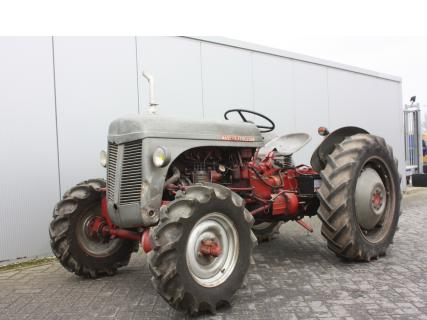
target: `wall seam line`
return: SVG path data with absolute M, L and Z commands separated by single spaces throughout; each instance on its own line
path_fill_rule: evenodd
M 206 118 L 205 117 L 205 113 L 204 96 L 204 90 L 203 73 L 203 69 L 202 50 L 202 41 L 199 41 L 199 46 L 200 64 L 200 71 L 201 87 L 201 91 L 202 109 L 202 119 Z
M 294 131 L 297 131 L 297 107 L 298 109 L 296 102 L 296 85 L 295 70 L 295 66 L 296 62 L 294 61 L 293 60 L 291 65 L 292 83 L 292 101 L 294 112 Z
M 54 40 L 54 36 L 51 37 L 52 52 L 52 56 L 53 76 L 53 92 L 54 96 L 55 118 L 55 123 L 56 137 L 57 159 L 58 182 L 59 186 L 59 199 L 61 199 L 62 191 L 61 180 L 60 159 L 59 137 L 58 122 L 57 97 L 56 76 L 56 68 L 55 55 Z
M 255 112 L 255 88 L 254 71 L 254 52 L 252 52 L 250 53 L 251 69 L 251 77 L 252 95 L 252 108 Z
M 328 113 L 328 121 L 327 119 L 328 125 L 327 123 L 328 129 L 332 129 L 329 127 L 331 126 L 330 117 L 330 98 L 329 81 L 329 74 L 330 68 L 328 67 L 326 67 L 326 77 L 327 95 Z
M 140 89 L 139 78 L 139 74 L 140 70 L 139 69 L 138 45 L 137 36 L 135 36 L 135 48 L 136 66 L 136 75 L 137 93 L 137 109 L 138 115 L 140 112 Z

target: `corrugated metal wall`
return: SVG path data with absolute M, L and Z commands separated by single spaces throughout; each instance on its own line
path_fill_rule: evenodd
M 54 79 L 51 38 L 1 38 L 0 43 L 0 146 L 0 224 L 2 228 L 0 235 L 0 260 L 49 253 L 48 240 L 48 227 L 53 205 L 59 198 L 59 188 L 55 112 Z
M 232 107 L 253 109 L 272 117 L 278 126 L 277 132 L 284 133 L 299 131 L 308 132 L 313 136 L 313 142 L 297 155 L 297 160 L 307 162 L 311 153 L 320 140 L 316 133 L 318 125 L 325 125 L 332 129 L 345 125 L 358 125 L 387 138 L 394 148 L 403 172 L 403 137 L 400 82 L 324 65 L 270 54 L 193 39 L 172 37 L 70 38 L 0 38 L 0 105 L 1 115 L 0 138 L 2 149 L 0 160 L 0 224 L 6 226 L 0 234 L 0 261 L 25 256 L 29 257 L 50 254 L 47 230 L 53 206 L 65 190 L 84 179 L 105 176 L 105 170 L 99 166 L 99 151 L 105 148 L 108 123 L 119 115 L 144 111 L 147 104 L 147 83 L 136 75 L 142 66 L 155 76 L 157 99 L 160 103 L 160 114 L 190 118 L 222 119 L 224 111 Z

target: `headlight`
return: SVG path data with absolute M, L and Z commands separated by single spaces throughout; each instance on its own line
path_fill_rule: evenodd
M 107 152 L 103 150 L 100 153 L 100 164 L 102 167 L 106 167 L 107 163 L 107 158 L 108 160 L 107 153 Z
M 163 167 L 169 163 L 170 159 L 170 155 L 169 151 L 166 148 L 162 147 L 157 147 L 153 154 L 153 162 L 156 167 Z

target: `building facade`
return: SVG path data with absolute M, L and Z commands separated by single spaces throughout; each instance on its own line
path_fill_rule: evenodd
M 0 38 L 0 137 L 2 148 L 0 160 L 0 222 L 4 229 L 0 234 L 0 261 L 24 257 L 50 255 L 48 228 L 54 205 L 68 188 L 85 179 L 105 176 L 105 169 L 99 165 L 99 151 L 106 148 L 107 125 L 115 118 L 126 113 L 146 112 L 148 103 L 147 84 L 140 74 L 143 68 L 155 76 L 159 115 L 197 119 L 222 119 L 225 111 L 232 108 L 246 108 L 265 114 L 276 122 L 278 133 L 306 132 L 312 135 L 312 142 L 296 155 L 296 161 L 308 164 L 311 153 L 321 140 L 317 135 L 317 126 L 325 126 L 332 130 L 342 126 L 355 125 L 382 136 L 391 144 L 399 161 L 400 173 L 404 172 L 403 122 L 400 78 L 278 50 L 221 38 L 155 37 L 41 37 L 37 38 Z

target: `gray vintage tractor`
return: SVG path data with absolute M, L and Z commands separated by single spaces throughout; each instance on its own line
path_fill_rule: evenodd
M 108 153 L 101 153 L 101 164 L 107 168 L 106 181 L 102 179 L 87 180 L 70 189 L 55 207 L 50 228 L 51 247 L 54 253 L 64 267 L 77 275 L 94 278 L 105 275 L 113 275 L 119 267 L 127 265 L 132 253 L 138 251 L 140 245 L 148 255 L 148 263 L 156 290 L 173 307 L 191 315 L 201 311 L 214 311 L 221 305 L 229 303 L 232 296 L 241 287 L 249 267 L 252 250 L 258 241 L 270 240 L 285 221 L 296 221 L 308 230 L 313 230 L 302 218 L 317 215 L 322 221 L 322 233 L 330 250 L 338 256 L 352 261 L 369 261 L 384 255 L 394 236 L 398 224 L 401 197 L 399 176 L 392 150 L 383 139 L 357 127 L 344 127 L 329 133 L 326 128 L 319 128 L 319 133 L 325 137 L 312 156 L 311 165 L 295 165 L 291 156 L 311 139 L 307 134 L 301 133 L 274 136 L 270 133 L 275 127 L 274 122 L 265 116 L 250 110 L 233 109 L 225 112 L 225 120 L 234 115 L 240 117 L 242 121 L 205 121 L 181 120 L 154 115 L 128 115 L 115 120 L 110 124 L 108 138 Z M 150 111 L 155 114 L 156 105 L 151 98 Z

